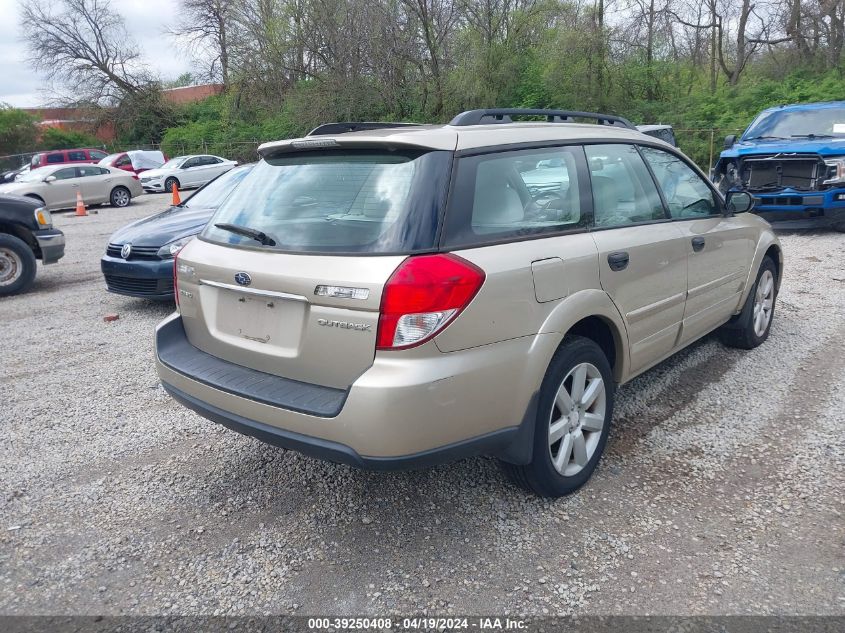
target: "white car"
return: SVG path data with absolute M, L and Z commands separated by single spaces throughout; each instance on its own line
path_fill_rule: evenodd
M 81 193 L 85 205 L 108 203 L 116 207 L 125 207 L 129 205 L 132 198 L 144 193 L 139 183 L 131 174 L 119 169 L 88 164 L 60 164 L 31 170 L 12 183 L 0 185 L 0 193 L 30 197 L 40 202 L 50 210 L 73 208 L 76 204 L 77 192 Z
M 232 161 L 213 155 L 191 155 L 172 158 L 159 168 L 144 171 L 139 179 L 144 190 L 152 192 L 170 192 L 175 184 L 180 189 L 199 187 L 238 165 L 237 161 Z

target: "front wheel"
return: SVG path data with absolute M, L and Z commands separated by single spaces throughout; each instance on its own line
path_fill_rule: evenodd
M 742 311 L 738 316 L 722 327 L 720 334 L 722 342 L 728 346 L 744 349 L 752 349 L 760 345 L 768 338 L 773 318 L 777 293 L 777 264 L 768 256 L 763 259 L 754 285 L 750 291 Z
M 171 177 L 165 180 L 164 186 L 165 192 L 170 193 L 173 191 L 174 186 L 181 188 L 179 181 L 175 178 Z
M 37 265 L 35 256 L 29 246 L 22 240 L 14 236 L 6 234 L 0 234 L 0 296 L 12 295 L 26 291 L 32 284 L 35 278 Z
M 573 492 L 586 483 L 597 466 L 606 445 L 613 408 L 615 387 L 610 366 L 602 349 L 592 340 L 579 336 L 567 336 L 551 361 L 541 388 L 535 425 L 532 460 L 527 466 L 502 463 L 504 469 L 516 483 L 543 497 L 559 497 Z
M 121 208 L 129 205 L 131 200 L 131 193 L 127 188 L 120 186 L 115 188 L 111 191 L 110 198 L 110 202 L 112 206 Z

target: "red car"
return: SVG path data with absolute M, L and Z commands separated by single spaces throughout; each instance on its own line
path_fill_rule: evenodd
M 30 163 L 32 169 L 51 165 L 67 163 L 96 163 L 106 157 L 107 153 L 101 150 L 81 148 L 81 149 L 54 150 L 36 153 L 32 158 Z
M 97 165 L 112 167 L 124 170 L 132 173 L 135 178 L 138 179 L 138 175 L 144 171 L 160 167 L 166 162 L 167 158 L 161 151 L 139 150 L 133 150 L 126 152 L 121 152 L 108 155 L 101 159 Z

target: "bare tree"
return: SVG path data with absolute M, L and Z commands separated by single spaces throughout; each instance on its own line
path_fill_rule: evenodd
M 28 0 L 21 5 L 21 26 L 32 66 L 51 80 L 72 87 L 77 99 L 95 103 L 114 103 L 128 95 L 138 94 L 148 82 L 148 74 L 141 63 L 138 47 L 128 35 L 122 18 L 112 10 L 107 0 Z
M 209 78 L 222 80 L 228 86 L 230 79 L 229 73 L 230 59 L 230 30 L 232 19 L 234 2 L 230 0 L 180 0 L 180 25 L 170 31 L 179 45 L 191 52 L 206 69 L 205 75 Z

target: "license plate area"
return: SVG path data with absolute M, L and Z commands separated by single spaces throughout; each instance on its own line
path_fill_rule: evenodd
M 305 307 L 303 303 L 269 296 L 255 295 L 223 289 L 219 289 L 216 320 L 219 333 L 223 336 L 230 338 L 230 342 L 246 347 L 253 347 L 258 351 L 284 351 L 295 352 L 299 346 Z

